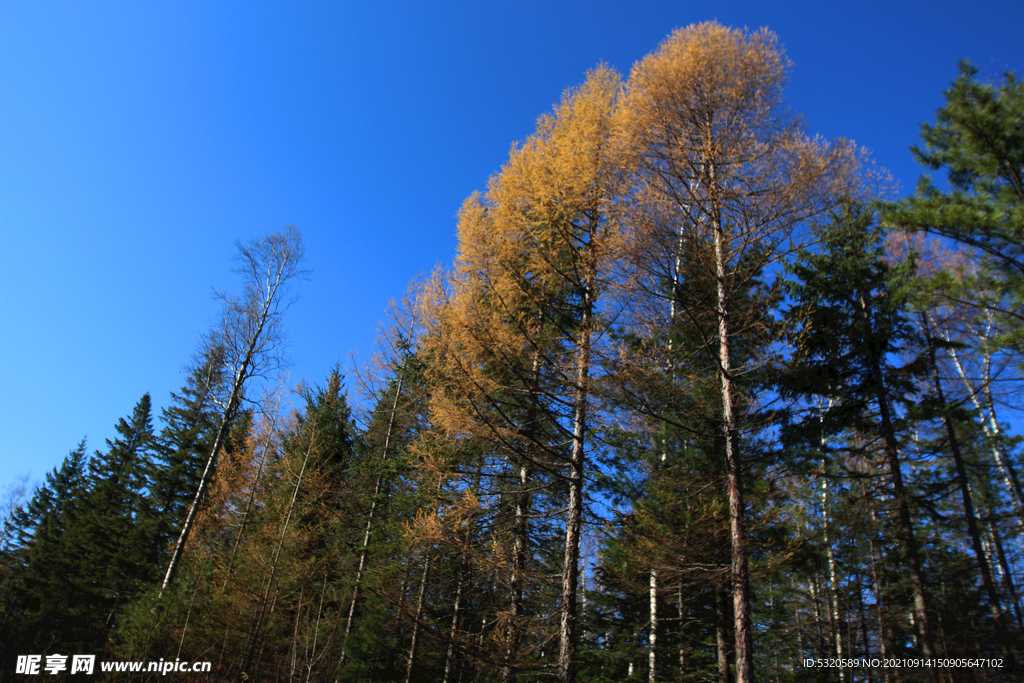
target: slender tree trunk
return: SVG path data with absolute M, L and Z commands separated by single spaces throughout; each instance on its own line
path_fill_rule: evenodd
M 996 555 L 1002 581 L 1007 594 L 1011 599 L 1018 626 L 1024 623 L 1024 610 L 1022 610 L 1020 599 L 1006 555 L 1003 543 L 994 521 L 995 517 L 994 512 L 989 505 L 988 514 L 988 533 Z
M 454 664 L 456 644 L 463 598 L 470 571 L 470 566 L 464 555 L 461 561 L 450 629 L 448 643 L 446 651 L 444 675 L 442 683 L 448 683 L 453 670 Z M 463 543 L 464 552 L 468 553 L 472 542 L 474 529 L 472 520 L 468 523 Z M 472 490 L 479 491 L 483 463 L 478 459 L 476 468 L 475 477 Z
M 989 409 L 988 414 L 987 432 L 993 443 L 993 450 L 1003 475 L 1005 483 L 1017 505 L 1017 515 L 1023 527 L 1024 525 L 1024 491 L 1019 478 L 1006 451 L 1003 437 L 997 421 L 994 400 L 991 394 L 991 388 L 986 384 L 985 389 Z
M 844 653 L 839 604 L 837 567 L 836 566 L 834 551 L 827 537 L 827 521 L 825 541 L 826 552 L 829 568 L 829 576 L 828 597 L 830 612 L 830 622 L 832 627 L 833 645 L 833 651 L 839 660 L 844 660 Z M 840 683 L 845 683 L 847 675 L 846 667 L 839 667 L 837 672 Z
M 876 513 L 874 507 L 871 507 L 870 512 L 872 522 L 871 533 L 869 537 L 869 548 L 871 561 L 872 581 L 872 586 L 875 596 L 875 605 L 877 614 L 880 652 L 882 660 L 889 658 L 889 642 L 884 611 L 884 604 L 883 587 L 877 564 L 878 563 L 876 547 L 874 536 L 879 527 Z M 887 666 L 884 670 L 887 683 L 894 683 L 894 679 L 898 681 L 898 670 Z
M 298 636 L 300 619 L 302 612 L 302 600 L 305 589 L 300 589 L 294 623 L 291 650 L 291 659 L 289 669 L 289 683 L 293 683 L 297 666 L 298 648 Z
M 304 473 L 313 449 L 316 438 L 316 426 L 313 422 L 310 431 L 310 439 L 287 509 L 286 515 L 277 542 L 271 564 L 270 573 L 266 584 L 259 614 L 251 628 L 250 635 L 250 645 L 242 665 L 243 671 L 249 673 L 250 677 L 255 678 L 254 672 L 247 671 L 253 666 L 253 659 L 257 647 L 260 643 L 260 635 L 276 573 L 297 497 L 304 477 Z
M 527 457 L 520 465 L 518 476 L 519 488 L 514 494 L 513 551 L 511 574 L 509 584 L 509 617 L 505 632 L 505 649 L 502 670 L 502 683 L 508 683 L 516 678 L 515 660 L 518 654 L 521 626 L 524 573 L 526 568 L 527 550 L 529 531 L 530 494 L 527 490 L 530 474 Z M 536 426 L 539 396 L 539 383 L 540 361 L 539 352 L 534 352 L 532 362 L 529 410 L 525 421 L 524 438 L 527 448 L 531 448 L 536 438 Z
M 656 650 L 658 621 L 657 598 L 658 585 L 657 572 L 652 569 L 649 574 L 649 613 L 650 619 L 649 642 L 649 655 L 648 678 L 649 683 L 655 683 L 656 679 L 657 657 Z
M 343 666 L 347 658 L 347 647 L 354 621 L 354 617 L 366 568 L 368 551 L 378 502 L 383 484 L 382 477 L 378 476 L 375 482 L 374 490 L 367 516 L 357 569 L 346 617 L 341 650 L 339 661 L 339 666 Z M 400 369 L 398 373 L 398 381 L 392 406 L 390 411 L 381 460 L 385 461 L 388 457 L 390 443 L 393 433 L 397 410 L 404 383 L 404 372 Z
M 955 426 L 949 416 L 943 413 L 942 420 L 946 430 L 948 443 L 953 457 L 971 542 L 978 564 L 983 586 L 987 595 L 1001 650 L 1011 669 L 1015 667 L 1015 661 L 1012 653 L 1008 647 L 1008 634 L 1002 608 L 982 541 L 977 521 L 968 478 Z M 928 319 L 922 312 L 922 323 L 927 338 L 937 400 L 940 406 L 945 406 L 944 394 L 937 363 L 937 355 Z
M 861 633 L 863 658 L 871 660 L 871 652 L 870 643 L 864 599 L 863 576 L 858 570 L 857 577 L 857 586 L 858 616 Z M 869 666 L 867 669 L 867 677 L 868 683 L 873 683 L 873 677 L 872 670 Z
M 730 298 L 727 289 L 727 266 L 728 258 L 725 229 L 714 207 L 712 217 L 716 266 L 718 335 L 718 361 L 721 391 L 722 425 L 724 439 L 732 557 L 732 586 L 734 618 L 736 683 L 753 683 L 753 644 L 751 622 L 750 599 L 741 462 L 737 421 L 734 414 L 733 382 L 731 360 L 731 333 L 729 325 Z M 709 166 L 711 192 L 717 189 L 714 164 Z
M 166 571 L 160 590 L 160 596 L 167 589 L 175 574 L 196 518 L 200 506 L 204 498 L 220 452 L 226 440 L 230 426 L 241 399 L 241 392 L 244 376 L 240 373 L 236 373 L 231 394 L 225 409 L 195 495 L 191 503 Z
M 833 652 L 839 661 L 844 659 L 839 606 L 838 583 L 837 569 L 833 544 L 829 536 L 829 507 L 828 492 L 829 480 L 827 450 L 828 442 L 823 428 L 820 443 L 822 453 L 821 468 L 822 481 L 820 494 L 822 510 L 823 542 L 826 552 L 829 576 L 828 590 L 830 614 L 830 621 L 833 643 Z M 847 673 L 844 667 L 839 667 L 837 671 L 840 683 L 845 683 Z M 819 424 L 824 426 L 824 411 L 819 402 Z M 829 400 L 829 409 L 833 401 Z
M 683 588 L 681 579 L 677 587 L 677 599 L 679 622 L 679 665 L 680 669 L 679 678 L 680 682 L 685 681 L 686 675 L 686 671 L 685 667 L 686 661 L 685 636 L 684 629 L 684 613 Z
M 194 601 L 200 584 L 196 582 L 191 593 L 188 609 L 180 638 L 176 657 L 180 657 L 192 613 Z
M 992 452 L 1001 470 L 1005 485 L 1016 505 L 1018 518 L 1024 524 L 1024 493 L 1018 477 L 1005 452 L 1003 436 L 999 428 L 990 386 L 987 375 L 990 358 L 986 355 L 985 365 L 986 380 L 983 384 L 987 407 L 983 407 L 978 395 L 978 391 L 968 377 L 955 348 L 950 348 L 948 352 L 975 407 L 982 416 L 981 425 L 991 445 Z M 950 342 L 949 333 L 944 333 L 945 341 Z
M 832 650 L 838 660 L 843 660 L 844 656 L 839 604 L 837 566 L 835 559 L 835 555 L 829 535 L 829 527 L 828 520 L 829 516 L 827 495 L 828 479 L 825 459 L 822 463 L 823 480 L 821 496 L 823 509 L 823 542 L 825 547 L 828 566 L 829 580 L 827 592 L 832 640 Z M 847 673 L 844 667 L 839 667 L 837 672 L 840 683 L 845 683 Z
M 988 342 L 992 335 L 992 328 L 994 324 L 992 311 L 985 308 L 987 320 L 985 343 L 986 343 L 984 368 L 984 375 L 982 387 L 986 397 L 989 410 L 989 422 L 996 454 L 1012 496 L 1016 499 L 1018 508 L 1017 515 L 1024 527 L 1024 488 L 1005 450 L 1005 441 L 1001 433 L 996 413 L 996 406 L 992 392 L 992 386 L 991 367 L 992 357 L 988 347 Z
M 290 278 L 303 276 L 296 268 L 302 257 L 301 235 L 293 228 L 289 228 L 284 233 L 268 235 L 265 239 L 240 248 L 243 266 L 241 271 L 249 277 L 247 300 L 230 304 L 225 319 L 226 328 L 222 342 L 238 341 L 241 353 L 230 358 L 236 364 L 230 394 L 199 484 L 171 556 L 160 591 L 161 596 L 173 579 L 215 468 L 216 462 L 228 436 L 230 425 L 241 403 L 243 387 L 253 367 L 267 358 L 266 337 L 273 341 L 277 333 L 275 327 L 283 308 L 279 299 Z
M 245 531 L 252 507 L 255 501 L 259 484 L 266 460 L 266 455 L 269 448 L 273 430 L 268 429 L 263 445 L 256 474 L 251 484 L 250 494 L 247 499 L 245 508 L 242 514 L 241 522 L 233 543 L 231 553 L 225 571 L 225 578 L 221 589 L 222 593 L 226 591 L 236 555 Z
M 583 475 L 583 446 L 585 411 L 585 389 L 580 388 L 577 403 L 569 478 L 569 500 L 566 525 L 566 535 L 562 579 L 559 658 L 558 666 L 560 683 L 575 683 L 576 614 L 576 598 L 578 579 L 578 565 L 583 507 L 582 493 Z M 579 380 L 586 382 L 586 368 L 581 366 Z
M 727 626 L 728 621 L 726 592 L 724 587 L 716 583 L 715 588 L 716 643 L 716 652 L 718 683 L 729 683 L 729 672 Z
M 319 659 L 316 654 L 316 650 L 319 637 L 319 628 L 323 610 L 324 599 L 327 588 L 327 579 L 325 575 L 323 584 L 320 593 L 319 603 L 317 609 L 317 616 L 314 625 L 313 641 L 307 652 L 305 659 L 305 667 L 306 671 L 305 682 L 309 683 L 313 674 L 313 668 Z M 324 647 L 325 654 L 332 639 L 330 636 L 328 642 Z
M 448 683 L 452 672 L 454 663 L 455 645 L 458 629 L 461 605 L 465 586 L 465 569 L 460 570 L 453 610 L 451 625 L 449 631 L 449 635 L 445 659 L 445 665 L 442 683 Z
M 825 642 L 825 638 L 822 629 L 822 620 L 818 586 L 816 578 L 812 575 L 809 586 L 814 609 L 816 640 L 816 653 L 823 653 L 829 650 L 824 646 Z
M 509 587 L 509 617 L 505 632 L 505 643 L 504 662 L 502 668 L 502 682 L 507 683 L 514 680 L 516 669 L 514 662 L 518 653 L 523 591 L 523 579 L 522 574 L 525 568 L 525 550 L 527 539 L 527 517 L 528 495 L 525 491 L 529 476 L 529 469 L 525 463 L 520 466 L 518 479 L 520 488 L 515 495 L 515 514 L 513 534 L 513 557 Z
M 569 492 L 562 578 L 560 627 L 559 638 L 558 678 L 560 683 L 575 683 L 575 669 L 577 618 L 576 601 L 583 507 L 584 444 L 587 421 L 593 304 L 593 289 L 594 271 L 592 243 L 596 227 L 592 223 L 584 260 L 584 271 L 582 287 L 582 312 L 577 352 L 572 444 L 568 475 Z
M 904 485 L 897 442 L 881 364 L 882 358 L 873 358 L 871 367 L 885 448 L 885 452 L 892 479 L 894 498 L 898 508 L 899 528 L 906 555 L 913 596 L 915 623 L 924 659 L 936 658 L 933 635 L 929 623 L 925 593 L 925 584 L 922 572 L 918 543 L 915 536 Z M 868 329 L 872 334 L 874 327 L 867 301 L 862 295 L 860 301 L 861 311 Z M 938 683 L 937 669 L 928 666 L 928 674 L 933 683 Z
M 271 441 L 272 430 L 268 430 L 264 442 L 256 475 L 251 485 L 250 495 L 247 499 L 246 506 L 242 516 L 242 520 L 237 534 L 232 545 L 232 550 L 225 569 L 225 577 L 222 583 L 221 592 L 226 593 L 237 553 L 241 543 L 255 498 L 266 459 L 266 455 Z M 221 661 L 226 650 L 232 624 L 228 623 L 225 627 L 220 654 Z
M 413 620 L 413 630 L 411 636 L 410 644 L 407 656 L 407 665 L 405 674 L 404 683 L 410 683 L 412 679 L 412 673 L 414 668 L 420 627 L 420 621 L 423 610 L 426 587 L 432 562 L 432 558 L 425 553 L 423 570 L 420 579 L 416 605 L 416 609 Z
M 411 547 L 406 553 L 403 571 L 403 577 L 400 583 L 398 595 L 398 604 L 396 605 L 395 616 L 392 622 L 393 631 L 397 633 L 400 627 L 401 615 L 406 603 L 406 594 L 410 583 L 413 560 Z

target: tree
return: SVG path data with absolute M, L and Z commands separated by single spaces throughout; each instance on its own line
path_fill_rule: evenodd
M 80 592 L 83 603 L 88 606 L 78 624 L 84 631 L 91 630 L 87 637 L 98 641 L 115 622 L 115 613 L 131 601 L 156 575 L 158 570 L 152 565 L 156 519 L 144 503 L 144 496 L 150 484 L 148 475 L 152 468 L 153 430 L 151 416 L 151 400 L 148 392 L 137 403 L 129 420 L 121 419 L 115 427 L 119 437 L 107 442 L 107 453 L 97 452 L 88 467 L 88 491 L 84 508 L 68 538 L 69 547 L 73 547 L 87 570 L 69 580 Z
M 700 267 L 714 283 L 714 289 L 689 301 L 687 314 L 712 313 L 716 323 L 713 335 L 704 339 L 704 348 L 717 365 L 732 552 L 732 588 L 736 646 L 736 679 L 743 683 L 753 680 L 753 664 L 745 505 L 743 497 L 742 416 L 737 411 L 736 376 L 741 370 L 732 360 L 736 345 L 757 323 L 736 326 L 733 307 L 736 297 L 784 250 L 793 231 L 804 221 L 828 208 L 841 191 L 848 191 L 854 158 L 848 145 L 831 146 L 804 136 L 798 120 L 783 109 L 782 94 L 788 63 L 768 30 L 750 34 L 707 23 L 675 31 L 657 51 L 638 63 L 630 75 L 620 117 L 620 138 L 637 182 L 633 195 L 637 208 L 630 225 L 634 297 L 668 301 L 665 292 L 649 285 L 671 281 L 683 248 L 698 259 Z M 668 220 L 648 221 L 653 205 L 657 216 Z
M 926 175 L 921 177 L 914 195 L 903 200 L 883 204 L 882 219 L 904 230 L 929 232 L 958 241 L 976 250 L 998 274 L 1003 296 L 993 306 L 1000 314 L 1013 320 L 1014 329 L 1006 338 L 1018 348 L 1024 331 L 1024 315 L 1019 311 L 1024 302 L 1024 122 L 1024 85 L 1009 72 L 999 87 L 977 82 L 978 69 L 965 61 L 960 64 L 960 75 L 944 94 L 946 104 L 937 111 L 935 124 L 921 124 L 921 145 L 912 147 L 916 159 L 928 169 L 945 171 L 951 189 L 945 192 L 939 190 Z
M 86 473 L 88 458 L 84 439 L 64 460 L 61 466 L 48 473 L 27 504 L 12 515 L 15 537 L 13 541 L 13 565 L 4 579 L 3 591 L 5 604 L 0 629 L 5 634 L 1 660 L 4 666 L 13 665 L 13 655 L 55 644 L 73 643 L 78 635 L 76 620 L 89 616 L 80 610 L 82 603 L 79 593 L 68 579 L 83 574 L 78 554 L 68 544 L 68 532 L 73 530 L 84 509 L 88 488 Z
M 213 332 L 207 343 L 210 349 L 222 349 L 224 366 L 231 378 L 230 392 L 221 406 L 221 420 L 194 497 L 185 518 L 166 571 L 161 590 L 165 590 L 173 577 L 205 493 L 213 474 L 219 453 L 225 444 L 233 418 L 239 409 L 243 398 L 243 390 L 249 378 L 263 376 L 281 366 L 284 339 L 282 327 L 283 315 L 294 299 L 289 299 L 289 289 L 294 280 L 304 278 L 308 272 L 300 269 L 303 252 L 301 234 L 293 225 L 279 233 L 271 233 L 261 240 L 255 240 L 245 245 L 238 243 L 239 256 L 237 272 L 243 277 L 244 286 L 242 298 L 219 295 L 225 304 L 220 329 Z
M 584 86 L 566 93 L 553 115 L 540 118 L 537 133 L 512 152 L 508 164 L 491 181 L 487 195 L 469 198 L 460 214 L 460 244 L 451 295 L 435 289 L 440 306 L 429 316 L 437 321 L 437 332 L 428 340 L 437 363 L 428 366 L 442 389 L 434 394 L 435 416 L 448 432 L 466 431 L 490 443 L 514 471 L 498 476 L 511 519 L 507 568 L 508 598 L 503 681 L 515 677 L 520 640 L 530 620 L 523 597 L 529 568 L 540 565 L 535 543 L 529 537 L 533 519 L 552 516 L 559 507 L 566 509 L 558 614 L 558 679 L 566 683 L 575 679 L 578 571 L 584 501 L 584 475 L 587 464 L 586 441 L 590 426 L 600 294 L 605 288 L 612 232 L 609 214 L 617 172 L 610 142 L 614 104 L 619 88 L 619 76 L 603 66 L 591 72 Z M 566 498 L 543 514 L 538 507 L 540 490 L 549 496 L 562 489 Z
M 370 366 L 360 376 L 361 386 L 373 406 L 367 418 L 366 430 L 361 441 L 361 473 L 374 482 L 368 495 L 358 561 L 345 618 L 340 665 L 344 665 L 348 656 L 347 648 L 369 563 L 371 550 L 383 544 L 373 536 L 381 537 L 381 513 L 388 511 L 386 507 L 397 508 L 400 497 L 392 490 L 406 465 L 403 461 L 409 445 L 423 426 L 421 405 L 425 400 L 422 365 L 414 352 L 415 339 L 418 333 L 415 308 L 411 300 L 413 294 L 418 291 L 415 285 L 401 307 L 392 303 L 392 325 L 381 334 L 378 342 L 379 350 Z M 385 386 L 375 386 L 381 381 Z M 411 657 L 408 666 L 412 669 Z
M 154 463 L 147 503 L 151 508 L 157 520 L 155 545 L 160 557 L 167 552 L 169 546 L 177 537 L 199 484 L 203 468 L 211 450 L 219 425 L 218 402 L 223 402 L 226 380 L 221 347 L 206 348 L 190 367 L 185 385 L 178 394 L 171 393 L 171 405 L 160 412 L 164 425 L 154 442 Z
M 898 421 L 901 410 L 911 403 L 916 390 L 914 379 L 926 366 L 915 360 L 922 355 L 922 342 L 908 322 L 907 282 L 914 268 L 910 259 L 891 269 L 885 261 L 882 234 L 870 210 L 851 204 L 835 214 L 833 222 L 820 230 L 823 254 L 801 252 L 799 261 L 791 267 L 799 282 L 793 289 L 794 315 L 798 314 L 796 369 L 789 379 L 790 391 L 818 396 L 829 406 L 813 417 L 821 426 L 822 439 L 850 427 L 865 435 L 879 434 L 890 479 L 899 530 L 912 590 L 914 620 L 925 659 L 935 657 L 934 637 L 929 620 L 923 564 L 902 470 Z M 891 365 L 891 359 L 901 356 L 907 360 L 902 368 Z

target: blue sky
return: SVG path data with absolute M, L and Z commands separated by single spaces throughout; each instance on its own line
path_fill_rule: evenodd
M 0 471 L 0 489 L 22 472 L 37 480 L 83 438 L 98 449 L 146 390 L 157 408 L 166 406 L 200 335 L 217 317 L 211 289 L 237 290 L 230 268 L 235 244 L 294 223 L 303 231 L 311 274 L 288 318 L 292 380 L 322 381 L 334 363 L 368 355 L 389 300 L 401 296 L 411 278 L 451 261 L 455 246 L 455 213 L 463 200 L 505 162 L 510 145 L 532 133 L 536 119 L 602 60 L 625 74 L 675 28 L 714 18 L 728 26 L 773 29 L 793 63 L 788 102 L 807 119 L 810 132 L 855 139 L 910 192 L 920 172 L 909 153 L 921 122 L 931 119 L 962 58 L 969 58 L 988 75 L 1024 70 L 1024 2 L 959 2 L 436 2 L 64 2 L 11 0 L 0 6 Z

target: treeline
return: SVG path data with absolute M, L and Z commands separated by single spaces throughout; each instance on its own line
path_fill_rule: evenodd
M 851 143 L 810 138 L 782 100 L 788 64 L 772 33 L 736 31 L 711 23 L 676 31 L 623 81 L 601 66 L 563 100 L 459 214 L 456 263 L 415 284 L 381 335 L 379 357 L 356 377 L 364 409 L 354 412 L 338 368 L 319 385 L 300 388 L 300 408 L 284 416 L 279 394 L 245 402 L 274 365 L 287 283 L 299 276 L 300 238 L 292 231 L 243 248 L 247 293 L 228 303 L 224 326 L 211 335 L 156 431 L 148 394 L 117 427 L 119 437 L 90 457 L 81 444 L 7 520 L 0 557 L 4 678 L 12 678 L 17 654 L 95 653 L 108 659 L 211 661 L 215 680 L 318 681 L 842 681 L 999 681 L 1019 678 L 1024 617 L 1020 592 L 1024 511 L 1019 446 L 1005 419 L 1015 401 L 1024 348 L 1024 87 L 1012 77 L 986 85 L 966 62 L 914 153 L 925 166 L 946 175 L 948 190 L 923 180 L 912 198 L 887 203 Z M 900 660 L 900 666 L 865 666 L 861 659 Z

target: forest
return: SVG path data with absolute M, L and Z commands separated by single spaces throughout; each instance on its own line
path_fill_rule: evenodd
M 147 393 L 116 424 L 117 437 L 91 453 L 84 440 L 32 491 L 7 490 L 0 533 L 0 681 L 26 681 L 24 656 L 95 655 L 99 661 L 209 661 L 210 673 L 172 676 L 184 680 L 287 682 L 809 682 L 1020 681 L 1024 651 L 1024 497 L 1018 408 L 1024 362 L 1024 85 L 1011 73 L 990 82 L 965 60 L 912 151 L 926 172 L 913 194 L 895 200 L 885 174 L 852 142 L 810 136 L 783 96 L 791 67 L 775 34 L 706 23 L 676 30 L 625 77 L 599 64 L 511 152 L 507 162 L 459 209 L 455 260 L 413 283 L 388 314 L 371 363 L 291 390 L 275 380 L 285 357 L 286 311 L 306 276 L 301 233 L 292 227 L 237 246 L 242 293 L 224 296 L 221 321 L 202 336 L 182 387 L 158 410 Z M 159 681 L 161 672 L 102 673 L 100 679 Z M 47 680 L 91 675 L 39 668 Z

